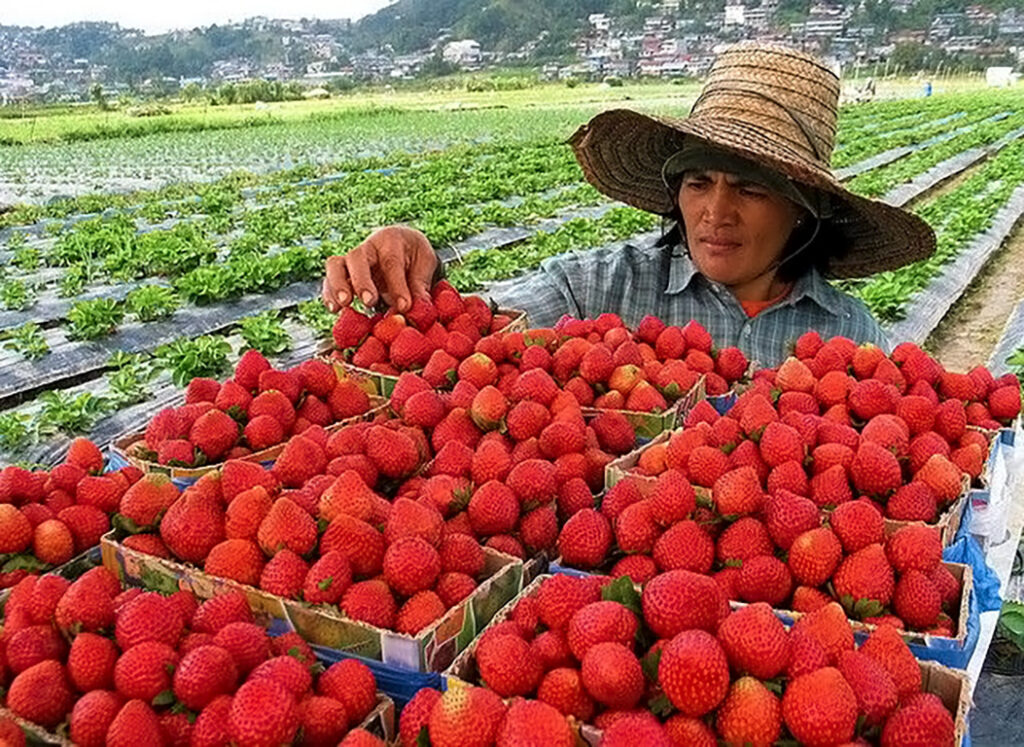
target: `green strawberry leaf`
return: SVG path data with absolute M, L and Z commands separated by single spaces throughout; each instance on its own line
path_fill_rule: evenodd
M 150 590 L 157 591 L 165 595 L 169 595 L 179 591 L 177 580 L 172 577 L 163 574 L 150 569 L 144 569 L 140 575 L 140 579 L 145 587 Z
M 330 588 L 330 587 L 333 582 L 333 576 L 328 576 L 322 580 L 317 583 L 318 590 L 325 591 Z
M 152 699 L 151 703 L 154 707 L 167 706 L 173 704 L 175 701 L 175 696 L 173 690 L 168 689 L 159 693 Z
M 642 607 L 640 594 L 636 590 L 633 583 L 629 577 L 623 576 L 610 583 L 602 589 L 602 599 L 606 601 L 614 601 L 619 603 L 638 616 L 642 616 Z
M 112 516 L 112 523 L 114 527 L 128 534 L 133 535 L 142 533 L 146 531 L 149 527 L 140 527 L 130 518 L 119 513 Z
M 730 567 L 741 568 L 743 563 L 741 559 L 728 559 L 723 565 L 726 567 Z
M 417 747 L 431 747 L 431 743 L 430 741 L 428 727 L 423 725 L 417 736 L 417 742 L 416 740 Z
M 660 660 L 662 653 L 661 649 L 650 652 L 641 659 L 641 664 L 642 670 L 647 679 L 655 684 L 658 680 L 658 676 Z
M 854 610 L 855 616 L 859 619 L 864 619 L 868 617 L 875 617 L 881 615 L 884 608 L 876 599 L 858 599 L 854 606 Z
M 51 566 L 41 561 L 32 555 L 26 554 L 18 554 L 10 557 L 0 568 L 0 572 L 5 573 L 9 573 L 18 570 L 23 570 L 33 572 L 48 570 Z
M 762 684 L 771 692 L 777 696 L 781 697 L 783 695 L 784 685 L 784 680 L 780 677 L 775 679 L 762 681 Z
M 852 612 L 854 608 L 855 602 L 852 596 L 847 594 L 839 598 L 840 603 L 849 616 Z
M 673 711 L 673 707 L 667 696 L 663 693 L 660 693 L 648 702 L 648 709 L 657 716 L 667 716 Z

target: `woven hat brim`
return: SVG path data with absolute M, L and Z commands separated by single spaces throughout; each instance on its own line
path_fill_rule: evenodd
M 603 194 L 643 210 L 665 216 L 673 211 L 675 199 L 662 180 L 662 165 L 681 148 L 685 138 L 697 138 L 771 168 L 800 183 L 823 190 L 833 196 L 834 214 L 831 220 L 846 241 L 848 252 L 830 262 L 830 275 L 839 278 L 855 278 L 895 269 L 926 258 L 935 252 L 936 240 L 933 229 L 918 216 L 880 201 L 855 195 L 843 186 L 830 171 L 808 161 L 800 150 L 782 139 L 767 137 L 762 129 L 734 118 L 695 116 L 680 120 L 649 115 L 619 108 L 598 114 L 568 140 L 588 181 Z

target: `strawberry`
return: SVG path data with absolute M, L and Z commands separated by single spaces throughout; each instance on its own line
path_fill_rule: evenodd
M 139 595 L 126 605 L 118 614 L 115 631 L 117 642 L 122 651 L 127 651 L 135 646 L 152 641 L 162 643 L 172 648 L 176 648 L 185 624 L 174 601 L 155 592 L 147 592 Z
M 942 745 L 953 744 L 955 740 L 955 727 L 952 716 L 942 703 L 936 696 L 930 695 L 930 700 L 925 700 L 926 694 L 921 694 L 910 699 L 896 710 L 894 714 L 886 721 L 882 731 L 882 743 L 887 745 L 912 744 L 929 744 Z
M 760 679 L 771 679 L 785 670 L 790 658 L 790 645 L 787 631 L 766 603 L 759 602 L 737 610 L 724 619 L 718 629 L 717 637 L 734 671 L 750 674 Z
M 712 490 L 712 494 L 717 510 L 724 516 L 743 516 L 760 512 L 765 497 L 761 487 L 761 483 L 753 467 L 745 466 L 726 473 L 715 481 Z M 770 432 L 766 428 L 765 436 Z
M 658 669 L 658 683 L 674 706 L 687 716 L 699 717 L 717 707 L 725 698 L 729 688 L 729 670 L 726 656 L 717 640 L 704 630 L 684 630 L 663 647 Z
M 871 544 L 847 557 L 842 561 L 833 578 L 833 583 L 836 595 L 850 614 L 861 618 L 879 614 L 879 608 L 887 606 L 892 598 L 894 587 L 894 575 L 881 544 Z
M 34 530 L 33 541 L 33 553 L 40 562 L 53 565 L 60 565 L 70 560 L 74 555 L 75 547 L 74 538 L 66 525 L 58 519 L 49 519 L 36 526 Z
M 441 697 L 433 708 L 429 717 L 428 726 L 431 742 L 440 745 L 455 745 L 481 743 L 490 745 L 495 739 L 506 712 L 506 708 L 498 695 L 488 689 L 475 687 L 449 688 Z
M 123 486 L 110 476 L 86 476 L 78 483 L 75 494 L 76 502 L 80 504 L 93 506 L 107 513 L 112 513 L 116 511 L 122 495 L 126 490 L 127 486 Z
M 909 525 L 901 528 L 888 537 L 885 546 L 887 558 L 897 572 L 903 574 L 915 569 L 930 574 L 940 564 L 942 557 L 942 543 L 938 529 L 921 525 Z
M 639 661 L 629 648 L 617 642 L 603 642 L 590 647 L 584 657 L 581 668 L 581 675 L 584 686 L 594 700 L 614 709 L 630 709 L 642 698 L 644 690 L 644 680 Z
M 269 678 L 247 680 L 236 692 L 231 705 L 229 719 L 229 730 L 233 739 L 242 744 L 276 744 L 291 742 L 299 725 L 299 719 L 294 696 L 279 681 Z
M 915 693 L 920 692 L 922 680 L 920 668 L 912 653 L 896 629 L 889 625 L 879 625 L 869 636 L 861 646 L 860 652 L 872 658 L 888 672 L 896 685 L 899 697 L 904 700 Z
M 115 665 L 114 678 L 117 692 L 127 700 L 137 698 L 149 703 L 160 693 L 171 688 L 171 673 L 180 660 L 174 649 L 165 644 L 153 641 L 148 641 L 139 644 L 124 652 Z
M 87 692 L 76 702 L 70 716 L 69 725 L 69 736 L 74 743 L 83 747 L 105 747 L 108 729 L 121 710 L 123 701 L 117 694 L 106 690 L 96 689 Z
M 288 498 L 281 497 L 277 500 L 259 526 L 257 537 L 260 546 L 267 555 L 272 556 L 282 549 L 287 548 L 299 555 L 305 555 L 315 547 L 317 539 L 317 529 L 315 521 L 309 514 Z
M 696 628 L 715 630 L 722 619 L 728 615 L 728 604 L 717 583 L 712 578 L 683 570 L 673 570 L 660 575 L 647 584 L 642 593 L 642 603 L 645 622 L 661 638 L 670 638 L 681 631 Z
M 710 572 L 714 559 L 714 543 L 707 533 L 694 521 L 684 520 L 673 525 L 658 538 L 653 547 L 653 558 L 659 569 L 663 571 L 681 569 L 702 573 Z
M 955 501 L 960 495 L 962 488 L 962 471 L 947 458 L 939 454 L 933 454 L 914 475 L 915 480 L 919 480 L 927 484 L 937 498 L 943 505 Z
M 916 480 L 900 487 L 887 501 L 885 510 L 887 518 L 900 520 L 933 522 L 937 516 L 938 508 L 936 497 L 926 483 Z
M 234 693 L 238 677 L 238 671 L 230 653 L 219 646 L 199 646 L 186 654 L 175 669 L 173 677 L 173 691 L 177 699 L 191 710 L 201 710 L 219 695 Z
M 610 524 L 603 515 L 592 509 L 585 509 L 573 515 L 566 523 L 558 539 L 558 549 L 564 563 L 571 566 L 583 568 L 594 568 L 604 560 L 611 545 L 612 535 Z
M 8 667 L 12 674 L 18 674 L 41 661 L 50 660 L 62 661 L 65 657 L 66 647 L 63 640 L 55 629 L 48 625 L 33 625 L 15 630 L 9 634 L 5 652 Z
M 167 476 L 159 474 L 149 474 L 130 487 L 121 498 L 118 509 L 121 516 L 133 522 L 135 528 L 142 529 L 156 526 L 168 508 L 177 500 L 179 493 L 177 489 Z
M 225 540 L 212 547 L 204 563 L 204 570 L 208 575 L 231 579 L 240 583 L 254 586 L 258 583 L 264 564 L 264 556 L 258 545 L 251 539 L 238 538 Z
M 850 466 L 850 474 L 854 487 L 862 494 L 873 496 L 886 496 L 903 484 L 901 467 L 894 454 L 875 442 L 867 440 L 862 442 Z
M 95 443 L 86 438 L 79 437 L 72 440 L 65 457 L 65 462 L 78 467 L 90 474 L 98 474 L 103 471 L 104 461 L 102 453 Z
M 421 591 L 412 595 L 398 611 L 395 624 L 395 630 L 400 633 L 415 635 L 442 617 L 446 611 L 446 607 L 440 596 L 433 591 Z
M 389 628 L 393 627 L 397 611 L 394 598 L 386 583 L 380 580 L 370 580 L 353 583 L 346 591 L 339 606 L 346 615 L 352 619 L 365 622 L 378 627 Z
M 251 421 L 262 415 L 273 417 L 281 426 L 285 433 L 289 432 L 295 422 L 296 416 L 292 402 L 281 391 L 271 390 L 262 392 L 255 397 L 249 407 L 248 415 Z
M 157 453 L 157 460 L 159 464 L 169 466 L 177 466 L 192 467 L 195 461 L 195 448 L 190 441 L 182 439 L 168 440 L 160 442 Z
M 265 630 L 258 625 L 247 622 L 232 622 L 222 627 L 213 638 L 212 644 L 229 652 L 233 665 L 237 666 L 238 674 L 244 677 L 250 672 L 270 657 L 270 641 Z
M 764 555 L 744 560 L 736 588 L 742 600 L 748 602 L 767 602 L 777 607 L 789 597 L 793 584 L 792 576 L 784 563 L 773 556 Z
M 192 426 L 189 432 L 189 439 L 206 457 L 208 461 L 213 462 L 220 460 L 229 449 L 234 446 L 238 439 L 239 433 L 239 426 L 230 416 L 219 410 L 213 409 L 200 416 Z
M 719 561 L 724 564 L 737 560 L 742 561 L 761 555 L 768 555 L 773 552 L 774 546 L 764 524 L 752 517 L 743 517 L 727 527 L 717 539 L 716 556 Z
M 410 596 L 416 592 L 432 588 L 441 570 L 441 560 L 437 551 L 424 539 L 414 536 L 406 536 L 397 540 L 390 545 L 384 555 L 383 568 L 385 578 L 392 589 L 405 596 Z
M 988 395 L 988 406 L 993 418 L 1005 423 L 1011 421 L 1019 415 L 1021 407 L 1020 387 L 1015 384 L 1008 386 L 996 386 Z
M 290 550 L 282 549 L 271 558 L 263 567 L 258 584 L 260 589 L 285 598 L 297 598 L 302 589 L 309 567 L 304 560 Z
M 939 591 L 926 574 L 916 570 L 911 570 L 901 576 L 897 583 L 893 597 L 893 608 L 898 616 L 912 628 L 927 629 L 935 625 L 942 610 L 942 598 Z
M 316 694 L 330 697 L 342 703 L 353 722 L 359 722 L 365 719 L 377 704 L 377 685 L 373 674 L 367 666 L 358 660 L 346 659 L 331 665 L 319 678 L 316 685 Z
M 783 392 L 795 391 L 802 392 L 813 392 L 816 382 L 815 377 L 803 362 L 793 357 L 786 359 L 778 369 L 775 376 L 775 384 Z
M 802 743 L 815 744 L 834 744 L 849 741 L 854 735 L 858 711 L 856 696 L 838 669 L 827 667 L 798 677 L 790 682 L 783 696 L 782 711 L 785 724 L 796 739 Z
M 805 532 L 818 528 L 820 524 L 819 510 L 815 504 L 808 499 L 784 489 L 780 489 L 764 503 L 764 522 L 769 534 L 776 545 L 785 550 L 789 550 L 796 539 Z
M 860 500 L 841 504 L 832 513 L 830 521 L 833 530 L 841 542 L 845 552 L 853 553 L 868 545 L 884 541 L 884 518 L 872 502 Z
M 224 539 L 224 519 L 222 509 L 194 492 L 186 491 L 169 507 L 160 523 L 160 537 L 175 556 L 188 562 L 199 563 L 203 561 L 211 548 Z
M 517 635 L 495 633 L 484 636 L 477 645 L 475 655 L 480 677 L 487 686 L 502 697 L 511 697 L 515 695 L 527 695 L 535 690 L 543 675 L 543 671 L 539 662 L 527 642 Z
M 757 680 L 751 677 L 743 677 L 732 684 L 724 701 L 718 711 L 716 724 L 719 735 L 729 744 L 771 745 L 778 739 L 782 726 L 781 704 L 776 696 Z
M 300 487 L 309 479 L 315 475 L 324 473 L 327 465 L 326 454 L 321 446 L 315 442 L 303 436 L 296 436 L 289 440 L 282 452 L 275 462 L 271 470 L 274 477 L 285 487 Z
M 6 706 L 17 716 L 45 727 L 52 728 L 62 721 L 72 704 L 72 696 L 63 667 L 59 661 L 46 660 L 38 663 L 21 672 L 14 678 L 6 695 Z
M 340 702 L 334 699 L 321 696 L 309 696 L 298 703 L 297 713 L 301 731 L 303 736 L 303 743 L 315 744 L 334 745 L 340 742 L 348 729 L 349 719 L 344 707 Z
M 2 503 L 0 507 L 0 553 L 19 553 L 27 549 L 33 540 L 34 532 L 33 526 L 18 508 L 8 503 Z

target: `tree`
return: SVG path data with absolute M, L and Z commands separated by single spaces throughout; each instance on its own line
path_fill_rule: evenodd
M 195 82 L 190 82 L 182 89 L 181 94 L 183 99 L 190 102 L 199 99 L 202 94 L 202 88 Z
M 109 108 L 109 104 L 104 93 L 102 85 L 97 81 L 90 86 L 89 92 L 92 99 L 102 111 L 107 111 Z

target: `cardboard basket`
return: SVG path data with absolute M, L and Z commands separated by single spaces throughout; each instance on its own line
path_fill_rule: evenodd
M 608 463 L 605 468 L 605 474 L 604 485 L 606 490 L 612 487 L 627 476 L 632 476 L 642 480 L 654 482 L 656 476 L 632 475 L 631 470 L 636 467 L 644 450 L 656 445 L 667 442 L 672 434 L 672 430 L 666 430 L 647 443 L 620 457 Z
M 654 439 L 664 432 L 675 429 L 680 424 L 687 413 L 704 397 L 703 378 L 701 378 L 687 393 L 675 401 L 664 411 L 660 413 L 652 413 L 629 410 L 609 410 L 600 408 L 588 407 L 582 409 L 585 418 L 593 417 L 605 412 L 617 412 L 621 414 L 630 422 L 639 439 L 647 440 Z
M 203 475 L 221 468 L 226 462 L 222 461 L 192 468 L 169 466 L 146 460 L 138 455 L 137 450 L 145 446 L 143 430 L 120 436 L 110 445 L 110 470 L 130 465 L 136 467 L 146 474 L 153 473 L 166 474 L 181 490 L 199 480 Z M 387 410 L 387 401 L 371 393 L 370 402 L 370 410 L 363 414 L 334 423 L 324 428 L 328 433 L 332 433 L 348 425 L 365 420 L 371 420 Z M 240 461 L 257 462 L 269 468 L 283 451 L 287 441 L 242 457 Z
M 331 340 L 326 340 L 317 349 L 318 356 L 333 365 L 339 376 L 359 376 L 372 382 L 374 387 L 373 393 L 383 397 L 390 397 L 399 376 L 380 373 L 353 365 L 346 361 L 334 357 L 335 348 Z M 525 311 L 504 309 L 498 308 L 494 313 L 507 315 L 513 318 L 511 322 L 499 331 L 499 334 L 508 332 L 527 331 L 527 315 Z
M 969 478 L 964 474 L 961 494 L 938 518 L 936 522 L 932 523 L 917 521 L 898 520 L 886 518 L 885 523 L 886 536 L 903 527 L 915 524 L 924 524 L 939 529 L 943 549 L 950 546 L 953 542 L 960 527 L 965 508 L 972 495 Z
M 486 577 L 470 597 L 450 609 L 443 617 L 413 637 L 346 618 L 335 606 L 316 606 L 279 597 L 259 589 L 228 579 L 212 576 L 193 566 L 144 554 L 126 547 L 118 541 L 116 531 L 104 535 L 101 545 L 103 564 L 123 580 L 138 583 L 167 592 L 186 588 L 203 600 L 224 592 L 236 590 L 245 594 L 252 608 L 270 617 L 287 621 L 304 639 L 313 644 L 379 661 L 391 666 L 413 671 L 441 671 L 474 639 L 479 631 L 503 605 L 516 596 L 522 586 L 523 564 L 518 559 L 484 547 Z

